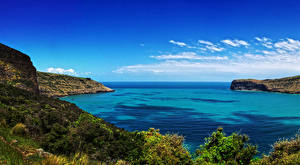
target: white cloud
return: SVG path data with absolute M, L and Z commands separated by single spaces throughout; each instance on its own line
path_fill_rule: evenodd
M 198 41 L 199 43 L 209 45 L 215 45 L 213 43 L 209 41 L 199 40 Z
M 259 42 L 265 47 L 270 49 L 273 48 L 273 44 L 271 39 L 269 38 L 264 37 L 260 38 L 261 37 L 255 37 L 255 39 Z
M 224 50 L 224 48 L 218 47 L 216 45 L 212 45 L 212 46 L 209 45 L 205 47 L 207 48 L 207 49 L 213 52 L 215 51 L 219 52 Z
M 198 55 L 197 52 L 181 52 L 173 54 L 166 54 L 154 56 L 149 56 L 160 61 L 148 64 L 141 64 L 125 66 L 121 67 L 113 72 L 120 73 L 152 73 L 156 75 L 180 75 L 184 77 L 187 74 L 195 76 L 208 76 L 215 75 L 222 76 L 227 75 L 239 77 L 243 76 L 247 77 L 252 76 L 256 76 L 267 77 L 271 75 L 283 75 L 300 74 L 300 41 L 289 38 L 275 42 L 268 38 L 264 37 L 261 38 L 257 37 L 254 39 L 264 47 L 255 48 L 255 43 L 248 49 L 241 51 L 239 50 L 232 52 L 229 47 L 225 53 L 227 55 L 219 55 L 217 50 L 212 51 L 213 49 L 218 48 L 214 43 L 207 41 L 199 40 L 198 43 L 202 44 L 203 49 L 209 50 L 212 49 L 211 52 L 205 52 L 205 55 Z M 245 46 L 251 46 L 248 42 L 240 40 L 222 40 L 223 43 L 236 47 Z
M 180 59 L 197 60 L 226 60 L 229 58 L 226 56 L 200 56 L 198 55 L 194 52 L 181 52 L 183 53 L 175 54 L 162 55 L 156 56 L 151 56 L 149 57 L 154 58 L 160 60 L 171 60 Z
M 245 46 L 249 46 L 250 44 L 247 42 L 243 40 L 239 40 L 237 39 L 233 40 L 228 39 L 220 41 L 228 45 L 235 47 Z
M 211 74 L 221 74 L 225 73 L 227 74 L 238 75 L 242 74 L 247 75 L 255 75 L 264 74 L 266 75 L 274 73 L 288 73 L 295 72 L 300 73 L 300 67 L 298 64 L 278 63 L 268 63 L 260 61 L 252 62 L 242 62 L 220 63 L 211 63 L 207 62 L 201 63 L 202 62 L 179 61 L 173 61 L 175 60 L 169 61 L 170 60 L 159 63 L 149 64 L 144 64 L 134 65 L 122 67 L 114 72 L 120 73 L 131 72 L 135 73 L 144 72 L 148 72 L 158 74 L 165 74 L 170 73 L 182 75 L 186 74 L 195 73 L 208 75 Z M 260 56 L 258 56 L 261 61 Z
M 177 45 L 181 47 L 187 46 L 188 45 L 183 42 L 176 41 L 172 40 L 168 41 L 173 44 Z
M 73 75 L 77 75 L 77 74 L 74 69 L 70 69 L 56 68 L 51 67 L 47 69 L 47 72 L 54 73 L 62 74 Z
M 205 46 L 205 50 L 210 50 L 212 52 L 216 52 L 214 51 L 219 52 L 224 50 L 224 48 L 220 47 L 219 47 L 211 42 L 210 41 L 198 40 L 198 43 L 206 45 Z
M 282 50 L 291 51 L 299 51 L 300 49 L 300 41 L 288 38 L 289 39 L 287 39 L 283 41 L 277 42 L 274 44 L 274 48 L 275 47 Z

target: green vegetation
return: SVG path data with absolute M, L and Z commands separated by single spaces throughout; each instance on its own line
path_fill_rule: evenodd
M 211 136 L 207 138 L 206 137 L 206 142 L 205 144 L 200 146 L 200 149 L 197 150 L 197 154 L 198 156 L 196 160 L 198 164 L 210 163 L 227 164 L 249 164 L 252 159 L 257 152 L 257 147 L 249 144 L 245 144 L 249 141 L 249 138 L 245 135 L 241 135 L 234 133 L 231 135 L 226 137 L 224 133 L 222 128 L 218 128 L 217 132 L 213 132 Z
M 22 154 L 17 151 L 13 148 L 5 143 L 1 140 L 0 141 L 0 164 L 23 164 Z
M 296 135 L 296 137 L 289 140 L 286 139 L 281 141 L 276 142 L 273 146 L 273 150 L 270 154 L 269 156 L 264 156 L 261 161 L 261 164 L 268 165 L 275 165 L 280 164 L 284 165 L 293 164 L 300 164 L 300 136 L 298 135 Z
M 138 153 L 142 150 L 141 148 L 144 140 L 141 135 L 135 132 L 128 132 L 89 114 L 83 111 L 73 104 L 57 99 L 34 95 L 34 94 L 8 85 L 0 84 L 0 120 L 6 120 L 7 126 L 11 128 L 16 126 L 19 123 L 23 123 L 28 130 L 28 136 L 35 140 L 43 149 L 52 153 L 57 154 L 71 155 L 77 152 L 83 152 L 87 154 L 93 159 L 104 161 L 109 161 L 121 159 L 136 159 Z
M 143 148 L 142 152 L 141 152 L 138 160 L 130 160 L 130 162 L 132 162 L 136 164 L 191 164 L 193 163 L 191 157 L 189 153 L 183 146 L 183 142 L 184 138 L 175 134 L 173 135 L 168 135 L 170 134 L 163 135 L 159 133 L 159 130 L 155 130 L 154 128 L 150 128 L 149 131 L 143 131 L 140 133 L 145 139 L 146 140 L 142 148 Z
M 30 164 L 30 163 L 39 161 L 42 158 L 39 158 L 36 152 L 35 152 L 38 147 L 39 149 L 39 145 L 31 139 L 23 136 L 20 136 L 13 134 L 11 129 L 3 127 L 0 127 L 0 164 L 13 164 L 11 165 L 18 164 Z

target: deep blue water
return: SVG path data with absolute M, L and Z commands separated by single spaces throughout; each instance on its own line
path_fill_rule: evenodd
M 111 93 L 79 95 L 64 97 L 62 99 L 76 104 L 83 109 L 116 125 L 130 131 L 139 130 L 137 131 L 146 130 L 151 127 L 160 129 L 162 133 L 177 133 L 184 136 L 186 145 L 192 152 L 197 147 L 204 142 L 204 138 L 208 136 L 219 127 L 223 127 L 225 131 L 228 135 L 235 132 L 249 135 L 251 143 L 259 146 L 260 153 L 268 153 L 271 149 L 271 145 L 279 139 L 291 137 L 295 135 L 300 127 L 300 95 L 285 94 L 264 92 L 232 91 L 229 89 L 230 83 L 185 82 L 111 82 L 103 84 L 116 90 L 116 92 Z

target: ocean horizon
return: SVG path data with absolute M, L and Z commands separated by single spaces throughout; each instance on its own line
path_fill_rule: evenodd
M 74 103 L 88 112 L 105 120 L 129 131 L 142 131 L 151 128 L 160 129 L 160 133 L 176 133 L 185 137 L 185 146 L 192 152 L 202 144 L 209 135 L 219 127 L 223 127 L 226 134 L 229 135 L 234 132 L 242 134 L 247 134 L 250 138 L 250 143 L 258 146 L 259 155 L 269 153 L 272 149 L 271 145 L 279 139 L 292 137 L 297 133 L 300 126 L 300 112 L 298 107 L 300 107 L 300 95 L 267 92 L 247 91 L 236 91 L 230 90 L 230 82 L 103 82 L 104 85 L 116 90 L 114 93 L 104 93 L 77 95 L 62 97 L 61 99 Z

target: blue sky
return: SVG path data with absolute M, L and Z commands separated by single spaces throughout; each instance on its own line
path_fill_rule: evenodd
M 285 76 L 300 75 L 300 2 L 296 0 L 271 1 L 267 0 L 166 0 L 145 0 L 141 1 L 127 0 L 103 0 L 99 1 L 67 0 L 46 0 L 42 1 L 30 0 L 12 0 L 1 2 L 0 11 L 0 42 L 28 54 L 39 71 L 57 72 L 86 77 L 91 77 L 99 81 L 230 81 L 237 78 L 275 78 Z

